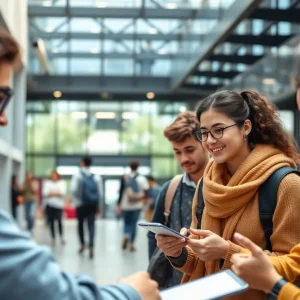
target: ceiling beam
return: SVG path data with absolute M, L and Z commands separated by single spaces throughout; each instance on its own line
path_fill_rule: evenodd
M 263 8 L 259 8 L 254 11 L 249 17 L 249 19 L 258 19 L 268 21 L 274 21 L 278 22 L 280 21 L 285 22 L 296 23 L 300 23 L 300 8 L 281 9 Z
M 293 35 L 273 35 L 263 34 L 261 35 L 232 35 L 225 41 L 227 42 L 240 44 L 247 45 L 261 45 L 267 47 L 275 47 L 280 45 L 287 41 L 289 39 L 293 37 Z
M 108 93 L 109 100 L 128 100 L 149 101 L 146 97 L 146 93 L 150 92 L 150 91 L 155 93 L 155 100 L 175 100 L 194 101 L 200 97 L 204 97 L 208 95 L 208 92 L 204 90 L 202 91 L 198 90 L 193 92 L 186 89 L 179 90 L 177 94 L 170 94 L 169 91 L 170 77 L 162 77 L 140 76 L 136 77 L 120 76 L 56 76 L 58 75 L 52 76 L 32 75 L 28 77 L 28 90 L 27 88 L 28 99 L 33 100 L 45 100 L 54 99 L 53 93 L 56 89 L 62 92 L 62 99 L 67 99 L 77 100 L 88 99 L 98 101 L 102 98 L 102 93 Z
M 173 68 L 174 70 L 172 78 L 171 87 L 171 91 L 175 91 L 179 86 L 185 82 L 188 77 L 196 71 L 200 63 L 205 60 L 212 55 L 214 50 L 218 45 L 226 40 L 232 32 L 237 25 L 249 15 L 250 15 L 255 8 L 260 4 L 261 0 L 236 0 L 229 9 L 228 9 L 222 14 L 222 18 L 217 22 L 216 26 L 212 29 L 210 33 L 204 37 L 197 47 L 193 47 L 194 50 L 192 54 L 187 53 L 187 59 L 179 59 L 175 60 Z M 183 51 L 187 51 L 185 47 Z
M 83 7 L 77 7 L 71 6 L 68 13 L 65 7 L 46 7 L 31 5 L 29 5 L 28 12 L 29 17 L 60 17 L 67 16 L 67 12 L 70 17 L 83 18 L 140 18 L 141 14 L 139 13 L 141 12 L 140 8 L 124 8 L 120 7 L 112 8 Z M 183 19 L 185 20 L 194 18 L 196 11 L 198 17 L 202 19 L 217 19 L 222 12 L 218 9 L 210 9 L 206 8 L 200 9 L 197 13 L 197 9 L 176 9 L 172 10 L 168 9 L 149 8 L 145 8 L 143 18 L 154 19 Z
M 85 52 L 62 52 L 54 53 L 48 52 L 49 59 L 50 58 L 69 58 L 67 57 L 76 58 L 86 58 L 84 59 L 93 58 L 124 59 L 133 59 L 134 55 L 137 60 L 147 60 L 168 59 L 174 59 L 176 56 L 176 54 L 164 54 L 148 53 L 144 53 L 136 54 L 125 52 L 124 53 L 120 52 L 97 53 Z
M 110 33 L 112 32 L 106 33 L 102 32 L 98 33 L 78 32 L 50 32 L 52 33 L 44 32 L 40 32 L 36 33 L 31 31 L 31 37 L 46 39 L 67 39 L 98 40 L 102 38 L 106 40 L 133 40 L 137 39 L 137 40 L 160 41 L 178 41 L 182 39 L 183 35 L 178 33 L 164 34 L 158 34 L 136 33 L 138 34 L 132 33 Z M 196 41 L 202 38 L 203 34 L 189 34 L 188 36 L 184 36 L 184 38 L 192 41 Z

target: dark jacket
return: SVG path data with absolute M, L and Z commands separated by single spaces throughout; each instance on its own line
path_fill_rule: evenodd
M 190 186 L 186 184 L 181 181 L 176 191 L 172 202 L 169 219 L 169 227 L 179 232 L 182 227 L 190 228 L 192 217 L 192 203 L 195 191 L 195 187 Z M 163 185 L 162 189 L 157 198 L 156 203 L 154 214 L 152 221 L 153 222 L 164 224 L 165 223 L 164 210 L 165 197 L 170 181 L 169 181 Z M 148 241 L 149 259 L 150 259 L 157 246 L 155 234 L 151 232 L 148 232 Z M 174 269 L 171 279 L 169 283 L 169 287 L 176 285 L 180 283 L 182 277 L 182 273 Z

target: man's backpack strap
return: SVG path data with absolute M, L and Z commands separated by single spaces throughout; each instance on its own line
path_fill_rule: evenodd
M 267 246 L 267 250 L 272 251 L 272 246 L 270 238 L 273 232 L 273 216 L 276 208 L 277 202 L 277 196 L 278 190 L 280 183 L 285 176 L 291 173 L 297 173 L 300 177 L 300 172 L 290 167 L 282 167 L 274 172 L 259 188 L 259 215 L 262 226 L 265 234 L 265 238 Z
M 164 209 L 165 223 L 166 226 L 168 226 L 169 222 L 169 218 L 171 205 L 175 194 L 178 187 L 182 179 L 183 175 L 181 174 L 179 174 L 172 178 L 172 179 L 169 185 L 166 193 Z
M 203 180 L 202 178 L 199 185 L 198 194 L 198 203 L 196 209 L 197 225 L 197 229 L 201 229 L 201 226 L 202 216 L 205 204 L 204 205 L 203 190 Z

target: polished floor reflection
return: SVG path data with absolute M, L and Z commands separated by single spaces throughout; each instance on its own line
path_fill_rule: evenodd
M 36 227 L 34 237 L 38 244 L 47 245 L 53 249 L 53 255 L 64 271 L 70 272 L 74 274 L 83 273 L 87 274 L 97 281 L 99 284 L 114 283 L 120 278 L 140 270 L 146 270 L 148 262 L 147 247 L 147 232 L 140 228 L 137 235 L 136 248 L 136 252 L 123 251 L 121 248 L 122 234 L 122 222 L 115 220 L 97 220 L 96 227 L 96 242 L 94 260 L 89 260 L 88 251 L 82 255 L 78 255 L 79 244 L 77 234 L 77 225 L 76 220 L 65 220 L 64 227 L 66 244 L 62 245 L 57 241 L 56 246 L 52 247 L 50 236 L 48 229 L 43 222 L 39 221 Z

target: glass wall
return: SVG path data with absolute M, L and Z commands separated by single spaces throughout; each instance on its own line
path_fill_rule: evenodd
M 175 118 L 179 112 L 186 108 L 186 104 L 182 102 L 142 102 L 106 101 L 108 102 L 62 100 L 52 101 L 27 101 L 27 169 L 32 171 L 37 177 L 47 177 L 52 169 L 60 166 L 58 162 L 69 157 L 80 156 L 87 153 L 95 157 L 107 157 L 106 167 L 117 167 L 118 163 L 113 157 L 136 157 L 146 162 L 148 169 L 156 178 L 165 179 L 172 177 L 179 170 L 174 160 L 171 144 L 164 138 L 163 131 Z M 68 167 L 77 167 L 77 164 L 67 163 Z

